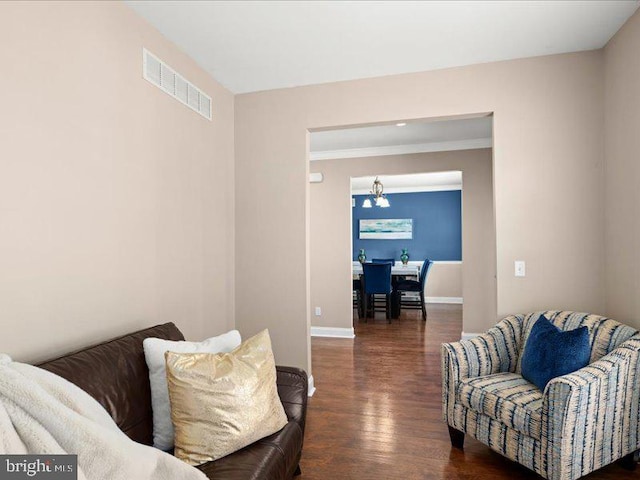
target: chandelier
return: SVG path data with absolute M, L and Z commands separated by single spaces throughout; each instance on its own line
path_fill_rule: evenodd
M 377 176 L 374 181 L 370 192 L 371 198 L 366 198 L 363 203 L 362 208 L 372 208 L 374 201 L 376 206 L 383 208 L 389 207 L 390 203 L 383 193 L 384 188 L 382 183 Z

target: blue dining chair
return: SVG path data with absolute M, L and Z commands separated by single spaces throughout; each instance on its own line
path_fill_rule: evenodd
M 421 309 L 423 321 L 426 321 L 427 317 L 425 302 L 425 289 L 427 277 L 433 263 L 430 259 L 425 259 L 422 265 L 419 276 L 419 280 L 405 280 L 398 282 L 395 286 L 395 290 L 400 296 L 400 312 L 403 308 L 408 309 Z M 415 292 L 419 293 L 420 299 L 419 301 L 406 299 L 402 292 Z
M 395 264 L 395 259 L 391 258 L 387 259 L 377 258 L 375 258 L 370 261 L 373 263 L 390 263 L 393 267 Z M 392 287 L 394 287 L 397 281 L 404 280 L 405 276 L 398 276 L 392 275 Z
M 387 319 L 391 324 L 391 295 L 392 291 L 391 278 L 391 263 L 365 263 L 363 266 L 363 277 L 364 289 L 363 308 L 365 315 L 365 323 L 369 315 L 370 309 L 373 317 L 375 316 L 376 307 L 375 302 L 375 295 L 385 294 L 385 310 Z
M 395 263 L 395 259 L 392 258 L 390 259 L 373 258 L 371 261 L 373 263 L 391 263 L 392 267 Z

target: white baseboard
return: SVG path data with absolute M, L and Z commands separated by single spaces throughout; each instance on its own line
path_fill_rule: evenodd
M 461 340 L 467 340 L 478 336 L 482 334 L 478 333 L 473 333 L 461 332 Z
M 463 297 L 426 297 L 426 302 L 424 303 L 433 303 L 454 304 L 463 304 Z
M 312 397 L 314 394 L 316 390 L 315 386 L 314 385 L 314 379 L 313 375 L 310 375 L 308 378 L 308 397 Z
M 323 327 L 311 326 L 310 331 L 310 335 L 313 337 L 323 337 L 346 338 L 351 339 L 355 338 L 355 333 L 353 327 L 349 328 L 331 327 Z

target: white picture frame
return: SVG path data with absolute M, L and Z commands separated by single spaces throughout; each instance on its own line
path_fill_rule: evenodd
M 413 239 L 413 219 L 359 219 L 359 239 L 383 239 L 388 240 Z

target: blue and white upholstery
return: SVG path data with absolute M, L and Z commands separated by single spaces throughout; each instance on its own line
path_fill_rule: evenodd
M 549 311 L 507 317 L 484 334 L 468 340 L 442 345 L 443 407 L 444 419 L 450 427 L 473 437 L 505 456 L 529 468 L 545 478 L 553 480 L 574 480 L 640 449 L 640 335 L 637 330 L 610 319 L 596 315 L 563 311 Z M 590 365 L 575 372 L 551 380 L 543 392 L 520 376 L 520 361 L 530 331 L 540 314 L 544 314 L 556 326 L 565 331 L 585 325 L 589 330 L 591 345 Z

